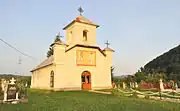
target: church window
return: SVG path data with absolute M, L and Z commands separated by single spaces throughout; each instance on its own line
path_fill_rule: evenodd
M 51 71 L 50 76 L 50 86 L 51 88 L 54 87 L 54 71 Z
M 87 41 L 87 35 L 88 31 L 86 30 L 84 30 L 83 33 L 83 41 Z

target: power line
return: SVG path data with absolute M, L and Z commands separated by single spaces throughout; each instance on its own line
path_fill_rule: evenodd
M 27 54 L 22 52 L 13 46 L 11 45 L 7 42 L 0 38 L 0 42 L 1 41 L 8 46 L 13 49 L 17 52 L 21 54 L 34 60 L 35 60 L 37 59 Z

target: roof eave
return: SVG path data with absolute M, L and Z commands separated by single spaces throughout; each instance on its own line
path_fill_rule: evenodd
M 30 71 L 31 72 L 35 71 L 41 68 L 43 68 L 54 64 L 52 63 L 49 64 L 42 67 L 36 68 Z
M 63 30 L 65 30 L 69 27 L 74 23 L 76 22 L 84 24 L 93 25 L 91 26 L 96 26 L 96 28 L 101 27 L 99 25 L 95 24 L 86 23 L 73 20 L 72 22 L 63 28 Z
M 72 47 L 66 50 L 66 52 L 67 52 L 72 49 L 76 47 L 76 46 L 89 48 L 93 48 L 97 49 L 105 56 L 107 55 L 103 52 L 104 51 L 99 48 L 101 47 L 93 46 L 87 46 L 79 44 L 77 44 Z

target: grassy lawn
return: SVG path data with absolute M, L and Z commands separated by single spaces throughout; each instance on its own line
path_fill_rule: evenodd
M 62 92 L 40 91 L 34 90 L 30 90 L 29 93 L 29 102 L 27 103 L 21 103 L 16 105 L 8 104 L 0 104 L 0 111 L 179 111 L 180 109 L 180 104 L 178 103 L 174 103 L 157 101 L 141 99 L 132 98 L 124 97 L 119 97 L 111 95 L 99 94 L 90 92 L 82 91 Z

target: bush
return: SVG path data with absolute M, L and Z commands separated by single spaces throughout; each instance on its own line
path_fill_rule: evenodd
M 18 83 L 17 86 L 18 91 L 19 95 L 20 98 L 24 98 L 27 97 L 27 89 L 23 83 Z
M 3 96 L 3 92 L 0 84 L 0 100 L 1 100 Z M 1 85 L 1 80 L 0 83 Z
M 146 96 L 143 98 L 148 99 L 151 97 L 149 95 L 144 95 Z
M 138 96 L 137 92 L 133 92 L 132 97 L 138 98 Z
M 117 96 L 123 96 L 122 92 L 121 94 L 117 89 L 112 89 L 112 95 Z

